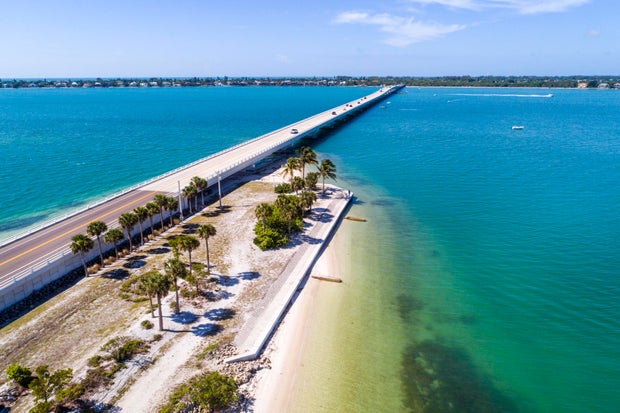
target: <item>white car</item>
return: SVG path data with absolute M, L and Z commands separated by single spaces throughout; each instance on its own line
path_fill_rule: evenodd
M 291 130 L 291 134 L 297 134 L 298 132 L 298 130 L 294 128 L 292 129 Z

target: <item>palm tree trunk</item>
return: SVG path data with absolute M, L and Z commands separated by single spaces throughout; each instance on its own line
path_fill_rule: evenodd
M 117 243 L 115 240 L 114 244 L 115 254 L 115 260 L 118 260 L 118 252 Z
M 163 331 L 163 318 L 161 306 L 161 298 L 159 294 L 156 295 L 157 299 L 158 310 L 159 322 L 159 331 Z
M 164 229 L 163 214 L 163 210 L 162 208 L 158 209 L 160 210 L 160 223 L 161 227 L 160 229 L 163 233 Z
M 80 252 L 80 254 L 83 265 L 85 276 L 86 278 L 88 275 L 87 268 L 85 260 L 84 253 L 82 252 Z
M 154 308 L 153 303 L 152 296 L 153 295 L 149 294 L 149 300 L 151 312 L 152 318 L 156 317 L 155 316 L 154 312 Z
M 207 257 L 207 270 L 210 271 L 210 258 L 209 249 L 208 240 L 209 239 L 205 238 L 206 249 Z
M 142 245 L 144 245 L 143 228 L 141 220 L 139 223 L 140 231 L 141 246 Z
M 154 234 L 154 230 L 155 230 L 153 222 L 153 218 L 152 215 L 148 218 L 150 218 L 150 222 L 151 226 L 150 225 L 151 230 L 151 234 L 155 235 Z
M 100 258 L 102 267 L 104 265 L 102 252 L 101 241 L 99 236 L 97 236 L 97 238 L 99 250 Z
M 175 289 L 176 300 L 175 305 L 175 314 L 177 314 L 180 312 L 179 301 L 178 285 L 177 281 L 177 277 L 176 276 L 174 277 Z

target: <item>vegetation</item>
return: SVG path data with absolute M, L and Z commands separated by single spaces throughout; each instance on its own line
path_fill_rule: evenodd
M 140 230 L 140 242 L 142 246 L 144 243 L 144 235 L 142 223 L 148 218 L 149 214 L 149 212 L 147 208 L 143 206 L 138 206 L 134 208 L 133 213 L 135 214 Z
M 208 184 L 207 180 L 198 176 L 194 176 L 191 180 L 192 183 L 197 190 L 198 192 L 201 196 L 201 204 L 204 208 L 204 194 L 205 190 L 208 186 Z
M 167 206 L 167 196 L 163 194 L 156 194 L 154 197 L 152 202 L 156 205 L 159 211 L 161 230 L 163 231 L 164 229 L 163 216 L 163 211 Z
M 117 79 L 107 78 L 63 80 L 28 80 L 22 79 L 4 80 L 0 81 L 0 87 L 7 88 L 82 88 L 145 87 L 194 87 L 223 85 L 236 86 L 294 86 L 377 86 L 395 84 L 404 84 L 408 86 L 440 87 L 447 86 L 472 87 L 553 87 L 572 88 L 577 87 L 578 82 L 591 82 L 597 85 L 601 83 L 613 84 L 620 81 L 620 76 L 615 75 L 533 76 L 474 76 L 462 75 L 454 76 L 420 77 L 416 76 L 363 76 L 359 77 L 349 76 L 277 78 L 261 77 L 193 77 L 181 79 L 177 78 L 143 78 Z
M 85 259 L 85 254 L 89 252 L 94 246 L 93 240 L 89 237 L 83 234 L 77 234 L 71 238 L 71 242 L 70 247 L 73 254 L 80 254 L 81 259 L 85 275 L 86 276 L 88 275 L 88 271 Z
M 135 355 L 146 352 L 148 350 L 148 346 L 144 341 L 137 339 L 132 339 L 125 336 L 117 337 L 110 340 L 101 347 L 101 351 L 106 353 L 114 360 L 118 363 L 122 363 L 131 358 Z
M 293 195 L 286 195 L 280 194 L 273 205 L 256 207 L 259 213 L 255 212 L 259 220 L 254 229 L 255 235 L 254 244 L 263 250 L 281 247 L 287 245 L 289 241 L 289 237 L 292 232 L 301 232 L 303 228 L 303 220 L 302 222 L 303 211 L 300 197 Z
M 5 371 L 8 378 L 24 388 L 28 388 L 29 385 L 33 378 L 31 370 L 26 367 L 16 364 L 11 364 Z
M 127 232 L 127 236 L 129 241 L 129 249 L 130 253 L 133 249 L 132 240 L 131 232 L 132 233 L 134 227 L 138 220 L 138 217 L 132 212 L 127 212 L 120 215 L 118 219 L 119 225 Z
M 108 243 L 113 243 L 115 251 L 115 257 L 117 261 L 118 259 L 118 241 L 121 241 L 124 237 L 122 231 L 117 228 L 111 228 L 104 236 L 104 241 Z
M 173 221 L 174 211 L 176 211 L 179 207 L 179 201 L 176 197 L 170 196 L 166 196 L 165 199 L 165 206 L 166 208 L 169 212 L 169 219 L 170 227 L 174 226 L 173 225 Z
M 301 167 L 301 172 L 302 172 L 301 176 L 302 180 L 306 178 L 305 171 L 305 165 L 318 165 L 317 155 L 310 147 L 304 146 L 299 149 L 299 163 Z
M 95 236 L 97 240 L 98 244 L 100 259 L 102 267 L 104 263 L 102 248 L 101 243 L 101 236 L 108 228 L 104 222 L 100 221 L 94 221 L 89 223 L 86 229 L 87 234 L 91 236 Z
M 203 411 L 214 412 L 228 407 L 238 399 L 237 392 L 237 385 L 234 378 L 215 372 L 209 372 L 192 378 L 187 382 L 176 388 L 170 397 L 168 403 L 159 410 L 160 413 L 172 413 L 192 411 Z
M 159 321 L 159 331 L 163 331 L 163 317 L 161 303 L 161 299 L 165 297 L 169 292 L 172 285 L 172 281 L 168 275 L 162 274 L 156 270 L 152 270 L 142 275 L 141 281 L 146 292 L 150 296 L 155 296 L 157 300 L 157 305 Z
M 179 278 L 185 279 L 187 275 L 187 270 L 184 264 L 180 260 L 177 256 L 176 256 L 164 262 L 164 272 L 169 278 L 173 280 L 175 292 L 176 299 L 175 304 L 175 314 L 180 313 L 179 298 L 178 277 Z
M 216 231 L 215 227 L 211 224 L 203 224 L 198 227 L 196 233 L 198 237 L 204 239 L 205 243 L 206 254 L 207 260 L 207 271 L 210 272 L 210 262 L 209 245 L 208 241 L 210 237 L 216 235 Z
M 290 183 L 283 183 L 275 186 L 275 193 L 280 194 L 286 194 L 294 192 Z
M 320 163 L 318 167 L 318 171 L 319 175 L 322 179 L 322 189 L 323 195 L 325 192 L 325 179 L 327 178 L 336 180 L 336 168 L 332 161 L 328 159 L 323 159 Z

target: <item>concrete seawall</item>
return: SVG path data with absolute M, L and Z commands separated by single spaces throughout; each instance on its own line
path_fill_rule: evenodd
M 328 242 L 341 220 L 343 215 L 353 198 L 350 194 L 338 189 L 336 192 L 338 196 L 330 202 L 326 212 L 322 213 L 315 222 L 314 226 L 307 235 L 321 242 L 311 244 L 303 243 L 291 259 L 276 281 L 270 288 L 263 300 L 256 306 L 256 310 L 245 323 L 235 338 L 235 344 L 239 351 L 237 355 L 226 360 L 228 363 L 255 359 L 260 355 L 268 340 L 279 325 L 300 286 L 305 282 L 313 266 Z

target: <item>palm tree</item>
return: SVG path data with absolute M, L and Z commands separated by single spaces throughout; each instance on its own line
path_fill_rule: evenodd
M 153 281 L 152 272 L 148 272 L 140 275 L 139 281 L 138 290 L 148 296 L 150 305 L 151 312 L 151 316 L 154 318 L 155 317 L 154 312 L 153 300 L 152 299 L 154 295 Z
M 292 188 L 295 192 L 297 194 L 299 190 L 303 189 L 304 187 L 304 179 L 298 176 L 294 176 L 291 182 L 291 190 Z
M 209 246 L 208 241 L 210 236 L 216 235 L 216 231 L 215 227 L 211 224 L 203 224 L 198 227 L 196 233 L 198 237 L 205 240 L 205 244 L 207 260 L 207 271 L 210 271 L 210 263 Z
M 124 235 L 122 231 L 117 228 L 111 228 L 104 236 L 104 241 L 108 243 L 114 243 L 115 255 L 116 260 L 118 260 L 118 252 L 117 243 L 124 238 Z
M 153 216 L 158 213 L 159 209 L 157 205 L 153 202 L 148 202 L 145 206 L 148 212 L 148 216 L 150 220 L 151 235 L 152 234 L 154 234 L 155 227 L 154 226 L 153 220 Z
M 299 159 L 297 158 L 291 157 L 287 159 L 286 164 L 282 165 L 283 170 L 282 174 L 285 179 L 287 175 L 290 176 L 290 182 L 292 183 L 293 178 L 296 170 L 298 170 L 300 165 L 299 164 Z
M 262 221 L 263 229 L 264 231 L 266 228 L 266 219 L 272 215 L 273 211 L 273 206 L 268 203 L 264 202 L 257 205 L 255 212 L 256 217 Z
M 175 314 L 178 314 L 180 311 L 179 301 L 178 282 L 178 278 L 185 278 L 187 275 L 187 271 L 184 264 L 176 257 L 167 260 L 164 264 L 164 270 L 165 274 L 173 280 L 175 288 L 176 299 L 175 306 Z
M 163 331 L 163 317 L 162 312 L 161 299 L 166 296 L 169 292 L 172 284 L 170 277 L 155 270 L 152 270 L 144 274 L 145 277 L 149 278 L 149 282 L 145 285 L 149 288 L 150 293 L 156 297 L 157 301 L 158 312 L 159 320 L 159 331 Z
M 127 232 L 127 236 L 129 241 L 129 251 L 131 252 L 133 248 L 131 232 L 133 231 L 134 225 L 138 222 L 138 217 L 133 212 L 127 212 L 120 215 L 118 219 L 119 225 Z
M 149 212 L 146 207 L 142 206 L 138 206 L 134 208 L 133 213 L 136 215 L 137 219 L 140 229 L 140 233 L 141 245 L 143 245 L 144 244 L 143 227 L 142 225 L 149 215 Z
M 309 191 L 304 191 L 300 193 L 300 199 L 302 208 L 307 209 L 309 213 L 310 212 L 312 205 L 316 200 L 317 199 L 317 195 L 313 192 Z
M 169 212 L 170 227 L 174 226 L 173 225 L 173 217 L 174 213 L 178 208 L 178 200 L 176 197 L 172 196 L 167 196 L 166 199 L 166 208 Z
M 187 198 L 189 209 L 190 215 L 193 213 L 192 208 L 191 202 L 191 198 L 196 197 L 197 195 L 197 190 L 195 186 L 191 183 L 190 184 L 184 187 L 182 191 L 182 195 L 186 198 Z
M 201 204 L 204 208 L 204 191 L 208 186 L 208 181 L 205 179 L 198 176 L 194 176 L 191 181 L 201 195 Z
M 100 236 L 108 229 L 106 224 L 101 221 L 94 221 L 89 223 L 86 229 L 87 234 L 91 236 L 95 236 L 97 240 L 98 244 L 100 259 L 102 267 L 103 265 L 103 256 L 102 251 L 101 240 Z
M 193 236 L 189 235 L 179 235 L 170 241 L 170 245 L 173 249 L 187 251 L 189 260 L 189 273 L 191 276 L 192 266 L 192 258 L 191 254 L 193 250 L 199 247 L 200 243 L 198 239 Z
M 327 159 L 323 159 L 317 168 L 320 175 L 322 179 L 322 183 L 323 189 L 322 187 L 323 195 L 325 192 L 325 179 L 327 178 L 336 180 L 336 167 L 331 160 Z
M 305 146 L 300 148 L 299 155 L 299 161 L 301 165 L 302 171 L 302 179 L 305 179 L 305 165 L 308 164 L 318 165 L 317 154 L 309 147 Z
M 163 214 L 163 210 L 166 206 L 166 195 L 162 194 L 156 194 L 153 199 L 154 204 L 158 207 L 160 216 L 160 222 L 161 228 L 160 228 L 162 232 L 164 231 Z
M 88 275 L 87 268 L 85 260 L 85 254 L 89 252 L 94 246 L 94 242 L 91 238 L 86 235 L 82 234 L 77 234 L 71 238 L 71 242 L 70 247 L 73 254 L 80 254 L 84 270 L 86 276 Z

